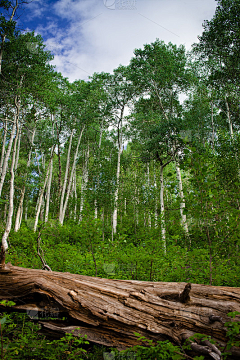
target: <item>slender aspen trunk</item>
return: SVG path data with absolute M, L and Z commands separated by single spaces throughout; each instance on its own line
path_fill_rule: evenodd
M 24 186 L 22 190 L 21 191 L 21 195 L 17 212 L 16 216 L 15 225 L 15 232 L 16 232 L 20 229 L 22 217 L 23 209 L 23 204 L 25 195 L 26 187 L 27 176 L 27 172 L 26 171 L 24 178 Z M 33 143 L 36 129 L 35 127 L 32 134 L 31 143 L 31 147 L 28 154 L 27 169 L 30 167 L 31 162 L 31 158 Z M 25 216 L 25 220 L 27 220 L 26 218 Z
M 176 160 L 176 172 L 178 183 L 179 191 L 180 199 L 181 197 L 180 208 L 181 222 L 182 226 L 184 229 L 187 235 L 189 234 L 188 226 L 187 224 L 186 215 L 184 214 L 183 213 L 185 206 L 184 194 L 183 193 L 182 181 L 180 168 L 178 163 Z
M 48 222 L 49 210 L 50 199 L 50 195 L 52 179 L 53 162 L 53 158 L 51 158 L 50 163 L 50 170 L 48 182 L 47 187 L 46 203 L 45 218 L 45 222 Z
M 158 196 L 156 196 L 155 199 L 155 209 L 154 213 L 155 227 L 156 229 L 158 225 L 158 215 L 157 208 L 158 204 L 157 202 Z M 157 195 L 157 183 L 156 178 L 155 165 L 154 168 L 154 184 L 155 192 Z
M 67 189 L 67 192 L 65 202 L 63 208 L 62 215 L 60 223 L 63 224 L 64 219 L 67 206 L 70 193 L 73 177 L 74 172 L 75 170 L 77 158 L 79 150 L 79 146 L 81 141 L 82 135 L 85 128 L 85 126 L 84 124 L 80 133 L 78 141 L 76 150 L 74 155 L 74 159 L 73 161 L 71 173 Z
M 163 248 L 165 256 L 166 254 L 166 236 L 165 221 L 165 217 L 164 200 L 164 186 L 163 171 L 164 167 L 165 166 L 161 165 L 160 170 L 160 182 L 161 186 L 160 191 L 160 200 L 161 218 L 161 233 Z
M 7 120 L 6 118 L 4 129 L 3 143 L 2 148 L 1 158 L 0 167 L 0 177 L 2 173 L 2 171 L 4 158 L 5 152 L 6 143 L 7 127 Z
M 14 122 L 12 128 L 11 134 L 10 137 L 6 154 L 4 159 L 1 176 L 0 187 L 0 198 L 1 196 L 2 190 L 6 174 L 7 170 L 8 163 L 11 151 L 14 138 L 16 130 L 16 126 L 17 118 L 18 115 L 17 112 L 15 112 L 14 117 Z M 15 99 L 16 101 L 16 98 Z
M 77 180 L 76 173 L 76 169 L 75 167 L 74 178 L 74 194 L 75 198 L 74 213 L 74 220 L 76 220 L 77 214 L 76 216 L 77 212 Z
M 54 151 L 55 147 L 52 147 L 50 160 L 49 163 L 46 174 L 44 184 L 42 188 L 39 196 L 37 208 L 36 213 L 34 227 L 34 232 L 36 232 L 38 223 L 38 221 L 41 209 L 43 200 L 44 191 L 46 187 L 46 183 L 47 185 L 50 170 L 51 162 L 52 158 L 54 154 Z
M 5 231 L 2 238 L 2 243 L 3 253 L 4 251 L 5 253 L 8 248 L 8 244 L 7 242 L 10 230 L 11 230 L 12 224 L 13 211 L 14 205 L 13 201 L 14 193 L 14 171 L 16 155 L 17 147 L 18 136 L 19 132 L 18 123 L 19 111 L 20 107 L 19 100 L 17 97 L 15 100 L 16 109 L 15 114 L 15 119 L 14 123 L 16 128 L 16 132 L 13 149 L 12 160 L 10 172 L 11 176 L 10 182 L 9 203 L 9 207 L 7 221 Z
M 112 239 L 114 234 L 116 233 L 117 226 L 117 222 L 118 202 L 119 185 L 120 171 L 120 164 L 122 148 L 122 120 L 123 118 L 124 106 L 121 111 L 120 119 L 119 123 L 118 134 L 118 157 L 117 164 L 116 183 L 116 189 L 114 195 L 114 208 L 113 215 L 112 220 L 113 218 L 112 225 Z
M 60 203 L 59 216 L 59 221 L 62 225 L 63 221 L 63 213 L 64 199 L 66 190 L 68 174 L 69 173 L 70 161 L 70 157 L 72 142 L 73 134 L 74 130 L 72 130 L 69 141 L 69 144 L 67 158 L 65 174 L 64 180 L 61 197 Z
M 148 201 L 149 201 L 150 185 L 150 174 L 149 163 L 147 163 L 147 176 L 148 192 Z M 151 224 L 151 212 L 149 209 L 148 216 L 148 225 L 151 229 L 152 222 Z
M 19 124 L 19 130 L 18 143 L 16 155 L 15 166 L 15 171 L 17 170 L 19 158 L 20 151 L 21 141 L 21 137 L 22 133 L 21 132 L 21 128 Z
M 98 148 L 99 152 L 100 151 L 102 138 L 103 128 L 103 121 L 102 119 L 100 134 Z M 95 212 L 94 216 L 96 220 L 98 217 L 98 208 L 97 199 L 95 198 L 94 202 Z M 99 188 L 99 173 L 97 179 L 97 183 L 96 192 L 97 192 Z
M 211 116 L 212 132 L 212 146 L 214 150 L 215 142 L 214 144 L 215 140 L 215 134 L 214 127 L 213 112 L 213 102 L 211 102 Z
M 87 150 L 86 157 L 83 169 L 82 181 L 81 186 L 81 194 L 80 209 L 80 213 L 79 222 L 83 221 L 82 220 L 82 214 L 84 206 L 85 197 L 86 189 L 88 181 L 88 169 L 89 151 L 89 145 Z
M 227 100 L 227 96 L 225 94 L 225 102 L 227 110 L 227 116 L 229 127 L 230 136 L 233 137 L 233 130 L 231 118 L 230 113 L 229 105 Z
M 53 157 L 51 157 L 50 164 L 49 177 L 47 187 L 46 201 L 45 218 L 45 223 L 48 222 L 49 211 L 50 199 L 51 186 L 52 180 L 53 162 Z M 51 118 L 53 125 L 52 132 L 52 136 L 54 136 L 54 117 L 51 113 Z
M 7 207 L 8 195 L 6 195 L 6 202 L 4 206 L 4 218 L 3 219 L 5 224 L 6 224 L 7 214 Z

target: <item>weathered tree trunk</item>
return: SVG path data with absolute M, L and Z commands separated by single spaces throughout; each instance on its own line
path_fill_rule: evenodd
M 181 344 L 187 338 L 197 333 L 204 334 L 215 340 L 217 348 L 224 347 L 227 343 L 225 322 L 229 321 L 228 312 L 240 311 L 240 288 L 221 287 L 181 283 L 167 283 L 104 279 L 66 273 L 50 272 L 34 269 L 27 269 L 13 266 L 9 263 L 0 267 L 0 300 L 8 299 L 17 303 L 9 311 L 26 310 L 30 316 L 41 319 L 42 331 L 55 336 L 61 336 L 66 332 L 73 330 L 75 336 L 86 334 L 89 341 L 108 346 L 113 346 L 122 349 L 139 344 L 133 332 L 137 332 L 154 341 L 170 340 L 175 345 Z M 240 355 L 240 348 L 232 348 L 231 351 L 238 359 Z M 193 342 L 191 347 L 196 353 L 202 349 L 196 349 L 199 345 Z M 215 351 L 213 359 L 222 359 Z M 207 351 L 209 344 L 204 344 L 204 351 Z M 60 320 L 63 316 L 67 317 L 67 321 Z M 47 320 L 48 316 L 58 320 Z M 235 319 L 240 320 L 239 315 Z

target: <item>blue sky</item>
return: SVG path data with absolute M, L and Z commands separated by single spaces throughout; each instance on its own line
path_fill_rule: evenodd
M 171 42 L 178 45 L 184 44 L 188 50 L 193 42 L 197 42 L 197 36 L 202 34 L 202 24 L 204 20 L 210 20 L 215 12 L 217 2 L 213 0 L 33 0 L 30 4 L 25 5 L 18 22 L 21 28 L 30 31 L 34 30 L 36 34 L 41 34 L 48 48 L 54 55 L 53 63 L 60 72 L 71 81 L 78 79 L 86 79 L 95 72 L 105 71 L 110 72 L 120 64 L 127 65 L 132 57 L 135 48 L 142 48 L 144 44 L 153 42 L 158 38 L 166 42 Z

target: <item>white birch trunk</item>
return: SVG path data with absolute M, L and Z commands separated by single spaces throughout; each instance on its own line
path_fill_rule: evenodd
M 162 165 L 161 164 L 160 171 L 160 181 L 161 185 L 160 192 L 160 200 L 161 218 L 161 233 L 163 248 L 165 256 L 166 254 L 166 237 L 165 220 L 165 216 L 164 199 L 164 185 L 163 174 L 163 170 L 164 166 Z
M 122 122 L 124 107 L 121 112 L 119 135 L 118 144 L 118 157 L 117 164 L 116 183 L 116 189 L 114 195 L 114 209 L 113 213 L 112 230 L 112 231 L 114 235 L 116 233 L 117 225 L 117 221 L 118 203 L 119 183 L 120 173 L 120 164 L 122 148 Z M 112 234 L 112 239 L 113 237 L 113 235 Z
M 54 147 L 52 147 L 51 156 L 47 170 L 43 187 L 42 188 L 39 196 L 37 208 L 36 213 L 34 227 L 34 232 L 36 232 L 38 223 L 38 221 L 41 209 L 43 200 L 44 191 L 46 187 L 46 183 L 47 185 L 50 170 L 51 162 L 52 158 L 54 154 Z
M 225 94 L 225 102 L 227 110 L 227 117 L 229 125 L 229 128 L 230 136 L 233 137 L 233 130 L 231 118 L 230 113 L 229 105 L 228 104 L 227 97 Z
M 22 132 L 21 134 L 21 128 L 19 124 L 19 130 L 18 143 L 16 155 L 15 166 L 15 170 L 17 170 L 19 158 L 20 151 L 21 141 L 21 136 Z
M 211 117 L 212 131 L 212 143 L 213 143 L 212 147 L 214 148 L 215 136 L 214 127 L 213 112 L 213 102 L 211 102 Z
M 63 223 L 63 211 L 64 199 L 66 190 L 68 174 L 69 173 L 70 159 L 71 148 L 72 144 L 73 132 L 75 130 L 72 130 L 70 137 L 68 150 L 66 166 L 64 181 L 62 191 L 60 203 L 59 217 L 59 221 L 62 225 Z
M 158 224 L 158 220 L 157 205 L 158 205 L 157 202 L 158 197 L 156 195 L 155 200 L 155 205 L 154 218 L 155 224 L 154 222 L 155 228 L 157 228 Z M 157 183 L 156 179 L 155 166 L 154 169 L 154 182 L 155 192 L 157 195 Z
M 14 120 L 15 128 L 17 129 L 14 142 L 13 150 L 11 167 L 10 171 L 11 177 L 10 182 L 9 203 L 9 207 L 8 214 L 5 231 L 2 238 L 2 248 L 5 253 L 8 248 L 8 244 L 7 242 L 10 230 L 11 230 L 12 224 L 13 211 L 14 205 L 13 201 L 14 193 L 14 171 L 16 155 L 17 148 L 18 134 L 18 122 L 19 110 L 20 106 L 18 100 L 16 100 L 16 104 L 15 121 Z
M 26 187 L 25 183 L 24 186 L 21 192 L 21 195 L 17 212 L 16 216 L 15 225 L 15 232 L 16 232 L 20 229 L 22 217 L 23 209 L 23 205 L 26 188 Z M 29 151 L 27 165 L 27 169 L 28 169 L 31 163 L 31 159 L 32 149 L 34 139 L 36 128 L 33 131 L 31 141 L 31 147 Z M 27 171 L 24 178 L 26 184 L 27 176 Z M 25 215 L 25 220 L 27 220 L 26 216 Z M 26 213 L 27 211 L 27 205 L 26 207 Z
M 89 145 L 87 150 L 86 157 L 83 169 L 83 173 L 81 187 L 81 192 L 80 209 L 80 213 L 79 222 L 83 221 L 82 220 L 82 214 L 84 206 L 85 196 L 86 189 L 88 181 L 88 169 L 89 151 Z
M 98 208 L 97 199 L 95 199 L 94 202 L 94 207 L 95 209 L 94 216 L 96 220 L 98 217 Z M 100 134 L 98 148 L 100 151 L 102 138 L 103 128 L 103 121 L 102 119 Z M 99 176 L 98 174 L 97 182 L 97 186 L 96 191 L 98 191 L 99 187 Z
M 150 184 L 150 174 L 149 163 L 147 163 L 147 175 L 148 191 L 148 202 L 149 200 Z M 151 212 L 149 209 L 148 216 L 148 225 L 151 229 L 152 222 L 151 224 Z
M 6 174 L 8 165 L 8 161 L 10 156 L 11 151 L 14 138 L 16 130 L 17 114 L 16 112 L 14 115 L 14 122 L 12 128 L 11 134 L 10 137 L 6 154 L 4 159 L 1 176 L 0 187 L 0 196 L 1 198 L 2 189 L 3 187 Z
M 74 220 L 76 220 L 77 208 L 77 180 L 76 173 L 76 169 L 75 167 L 74 178 L 74 192 L 75 198 L 74 213 Z
M 50 195 L 52 179 L 53 162 L 53 158 L 51 158 L 50 163 L 50 172 L 48 182 L 47 188 L 46 203 L 45 218 L 45 222 L 48 222 L 49 210 L 50 199 Z
M 82 135 L 85 128 L 85 124 L 82 128 L 78 141 L 77 146 L 75 153 L 73 162 L 72 167 L 71 173 L 67 189 L 67 192 L 65 202 L 63 208 L 62 214 L 61 221 L 59 220 L 62 225 L 63 223 L 67 206 L 70 193 L 73 177 L 73 175 L 75 171 L 76 163 L 79 150 L 79 146 L 81 141 Z
M 2 148 L 1 158 L 0 167 L 0 177 L 2 173 L 2 171 L 4 158 L 5 152 L 6 143 L 7 127 L 7 120 L 6 118 L 4 129 L 3 143 Z
M 182 226 L 184 229 L 187 235 L 189 235 L 189 233 L 186 216 L 183 212 L 185 207 L 185 202 L 184 197 L 182 184 L 181 171 L 179 165 L 176 160 L 176 172 L 178 183 L 179 191 L 180 199 L 181 197 L 180 208 L 181 222 Z

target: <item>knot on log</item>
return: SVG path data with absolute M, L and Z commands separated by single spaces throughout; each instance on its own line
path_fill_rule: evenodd
M 180 292 L 179 299 L 181 303 L 185 303 L 189 301 L 190 299 L 189 292 L 190 294 L 191 288 L 191 283 L 190 283 L 186 284 L 186 285 L 183 291 L 182 292 L 181 294 Z
M 209 321 L 212 323 L 216 321 L 218 321 L 222 323 L 223 323 L 222 317 L 214 315 L 210 315 L 209 317 Z

